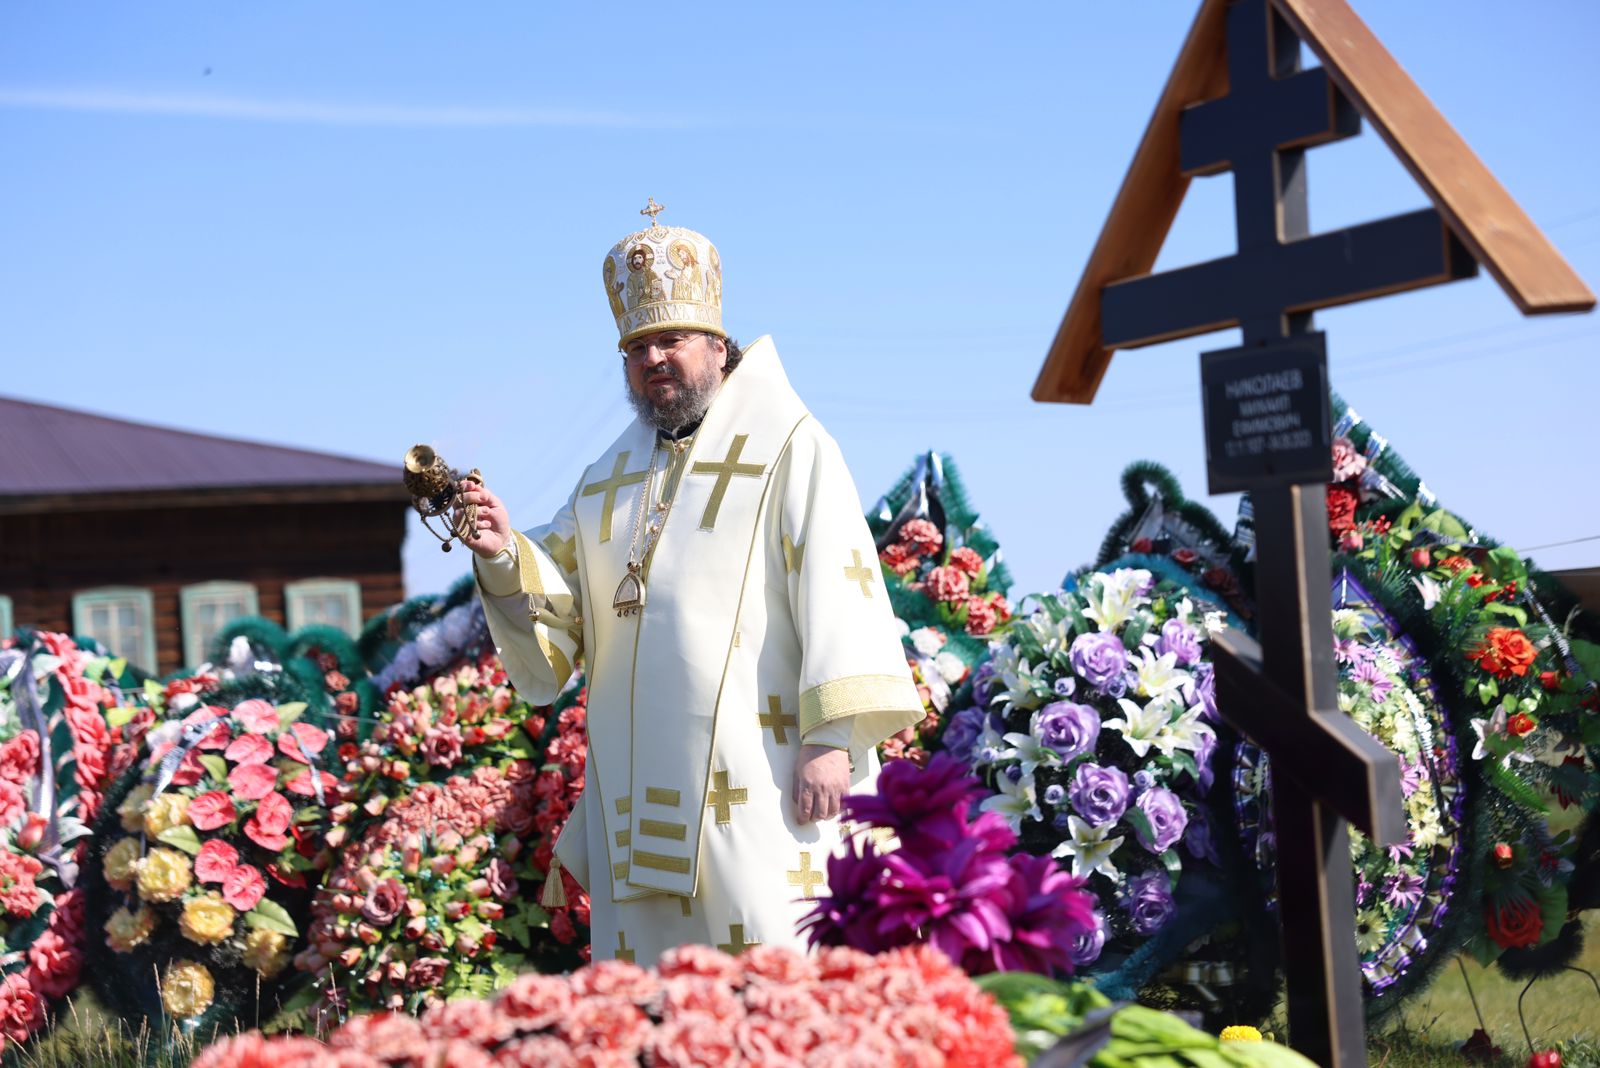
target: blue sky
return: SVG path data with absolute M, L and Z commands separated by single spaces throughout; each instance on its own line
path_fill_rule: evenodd
M 1028 391 L 1195 9 L 1193 1 L 1074 2 L 1000 5 L 361 3 L 4 5 L 0 17 L 0 393 L 198 430 L 395 461 L 413 441 L 431 441 L 455 464 L 481 466 L 523 526 L 543 521 L 628 418 L 599 264 L 650 195 L 668 207 L 662 221 L 703 230 L 722 250 L 728 325 L 743 340 L 771 333 L 801 394 L 838 439 L 869 503 L 926 447 L 952 452 L 1024 591 L 1052 587 L 1067 569 L 1088 561 L 1121 505 L 1116 476 L 1139 457 L 1168 463 L 1196 497 L 1204 488 L 1196 353 L 1235 344 L 1232 332 L 1117 355 L 1093 407 L 1033 405 Z M 1525 320 L 1485 273 L 1475 280 L 1323 313 L 1335 387 L 1410 460 L 1444 502 L 1519 548 L 1600 535 L 1600 497 L 1591 461 L 1600 321 L 1589 316 Z M 1600 276 L 1600 201 L 1593 113 L 1600 6 L 1578 0 L 1511 7 L 1479 0 L 1362 1 L 1357 10 L 1592 287 Z M 1309 156 L 1313 229 L 1323 230 L 1422 206 L 1425 200 L 1372 132 Z M 1230 178 L 1196 182 L 1158 266 L 1176 266 L 1232 251 Z M 412 592 L 441 589 L 465 563 L 413 529 L 405 559 Z M 1600 539 L 1534 553 L 1552 569 L 1600 564 Z M 1233 497 L 1212 503 L 1231 522 Z

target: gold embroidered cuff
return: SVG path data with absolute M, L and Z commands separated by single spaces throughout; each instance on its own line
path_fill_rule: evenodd
M 916 713 L 921 719 L 921 702 L 909 678 L 901 675 L 861 675 L 830 680 L 805 691 L 800 695 L 799 725 L 802 736 L 823 724 L 849 716 L 875 712 L 889 712 L 903 710 Z

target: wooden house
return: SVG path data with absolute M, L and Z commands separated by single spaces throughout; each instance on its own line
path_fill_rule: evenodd
M 95 637 L 139 668 L 162 674 L 202 662 L 216 632 L 239 615 L 260 614 L 293 630 L 312 622 L 334 624 L 356 635 L 364 618 L 404 598 L 401 558 L 409 501 L 395 465 L 183 431 L 0 397 L 0 635 L 21 624 Z

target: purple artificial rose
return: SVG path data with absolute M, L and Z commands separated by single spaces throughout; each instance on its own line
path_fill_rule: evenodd
M 987 706 L 996 676 L 996 671 L 992 659 L 985 659 L 974 671 L 971 679 L 973 700 L 980 706 Z
M 1101 729 L 1100 715 L 1093 707 L 1060 700 L 1047 705 L 1034 713 L 1032 731 L 1042 744 L 1057 752 L 1067 762 L 1080 755 L 1093 751 Z
M 1194 630 L 1180 619 L 1168 619 L 1162 626 L 1155 648 L 1156 655 L 1174 654 L 1177 667 L 1186 667 L 1199 661 L 1201 654 L 1200 642 Z
M 1146 791 L 1136 800 L 1137 807 L 1143 812 L 1150 827 L 1150 837 L 1146 836 L 1143 828 L 1135 829 L 1138 839 L 1145 848 L 1155 854 L 1163 853 L 1181 838 L 1188 823 L 1187 814 L 1181 801 L 1175 793 L 1163 787 L 1157 787 Z
M 1125 773 L 1116 767 L 1103 767 L 1093 763 L 1084 763 L 1077 768 L 1069 793 L 1071 806 L 1091 825 L 1099 826 L 1119 819 L 1126 809 L 1130 793 L 1129 781 Z
M 1066 789 L 1058 783 L 1052 783 L 1046 787 L 1043 793 L 1043 800 L 1053 808 L 1058 808 L 1066 796 Z
M 1175 909 L 1165 872 L 1152 871 L 1129 880 L 1123 902 L 1130 918 L 1130 924 L 1135 933 L 1145 936 L 1153 935 L 1169 921 Z
M 982 708 L 970 706 L 959 710 L 950 720 L 941 739 L 941 744 L 944 749 L 958 759 L 971 764 L 974 746 L 983 729 L 986 714 Z
M 1113 634 L 1101 632 L 1078 635 L 1069 649 L 1069 659 L 1073 671 L 1091 685 L 1109 696 L 1120 697 L 1126 690 L 1125 674 L 1128 666 L 1128 656 L 1122 641 Z
M 1107 925 L 1103 914 L 1097 910 L 1093 913 L 1094 927 L 1090 930 L 1079 934 L 1074 940 L 1070 953 L 1073 965 L 1078 968 L 1083 968 L 1095 962 L 1101 956 L 1107 937 Z
M 1211 759 L 1217 747 L 1217 738 L 1214 732 L 1206 730 L 1199 733 L 1199 740 L 1193 752 L 1193 758 L 1198 768 L 1197 785 L 1202 792 L 1209 791 L 1213 781 L 1213 770 L 1211 766 Z

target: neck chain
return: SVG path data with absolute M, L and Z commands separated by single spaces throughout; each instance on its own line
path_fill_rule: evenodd
M 618 584 L 612 606 L 620 617 L 641 612 L 646 602 L 646 587 L 642 569 L 661 533 L 676 495 L 656 504 L 653 518 L 647 528 L 643 522 L 644 513 L 650 509 L 658 458 L 666 451 L 658 439 L 653 446 L 651 459 L 635 510 L 630 539 L 630 550 L 626 573 Z M 682 453 L 690 443 L 685 439 L 668 441 L 667 446 L 673 453 Z

